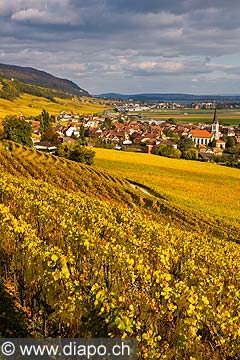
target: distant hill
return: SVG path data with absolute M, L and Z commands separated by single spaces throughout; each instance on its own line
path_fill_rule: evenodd
M 28 67 L 23 67 L 14 65 L 4 64 L 0 64 L 0 76 L 10 79 L 14 79 L 27 84 L 31 84 L 52 89 L 78 96 L 89 96 L 89 93 L 85 90 L 81 88 L 73 82 L 69 80 L 56 77 L 44 71 L 41 71 L 34 68 Z
M 153 93 L 133 94 L 129 94 L 107 93 L 96 95 L 94 96 L 96 97 L 108 99 L 117 99 L 124 100 L 131 99 L 135 101 L 158 101 L 179 102 L 186 103 L 195 102 L 210 101 L 214 101 L 225 102 L 223 101 L 232 102 L 240 102 L 240 95 L 202 95 L 198 95 L 175 93 Z
M 10 79 L 0 76 L 0 99 L 4 99 L 12 101 L 18 98 L 24 94 L 29 94 L 33 96 L 42 97 L 54 102 L 56 97 L 65 99 L 73 97 L 73 94 L 67 93 L 60 90 L 52 89 L 45 87 L 32 84 L 23 83 L 15 79 L 10 80 Z
M 93 99 L 92 97 L 87 96 L 81 97 L 59 90 L 31 84 L 24 83 L 17 80 L 11 80 L 0 75 L 0 123 L 8 115 L 12 115 L 30 117 L 38 116 L 42 111 L 43 108 L 52 115 L 58 115 L 62 111 L 68 111 L 82 115 L 87 115 L 93 113 L 100 113 L 108 108 L 105 101 Z
M 86 115 L 100 113 L 109 108 L 104 101 L 94 99 L 91 97 L 74 97 L 70 94 L 61 91 L 24 83 L 15 80 L 13 81 L 0 77 L 0 123 L 8 115 L 23 116 L 27 118 L 38 116 L 42 111 L 44 109 L 52 115 L 59 115 L 61 111 L 72 112 L 76 114 L 88 116 Z

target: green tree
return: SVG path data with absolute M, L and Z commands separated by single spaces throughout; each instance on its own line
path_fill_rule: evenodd
M 221 154 L 223 155 L 218 155 L 213 157 L 213 160 L 217 163 L 229 163 L 231 159 L 231 158 L 229 154 Z
M 62 144 L 58 146 L 58 149 L 57 154 L 62 157 L 64 157 L 70 160 L 83 163 L 90 165 L 92 165 L 94 160 L 95 154 L 95 153 L 92 149 L 85 146 L 82 146 L 77 143 L 79 142 L 75 142 L 75 143 L 66 144 Z
M 52 120 L 49 114 L 46 110 L 43 110 L 40 116 L 40 128 L 41 138 L 43 141 L 45 134 L 45 132 L 52 126 L 51 121 Z
M 215 138 L 210 142 L 209 142 L 208 146 L 212 148 L 215 148 L 216 146 L 216 139 Z
M 48 127 L 44 133 L 43 137 L 41 137 L 42 140 L 46 140 L 50 142 L 54 145 L 57 145 L 61 143 L 60 138 L 58 134 L 55 129 L 52 128 L 54 127 L 49 127 L 49 129 Z
M 6 116 L 6 117 L 3 122 L 3 138 L 9 140 L 13 141 L 20 144 L 28 146 L 32 146 L 32 138 L 31 140 L 32 130 L 31 125 L 26 121 L 22 119 L 20 119 L 16 116 Z
M 235 145 L 235 141 L 234 137 L 231 136 L 227 136 L 226 139 L 226 148 L 231 148 Z
M 167 121 L 168 123 L 176 125 L 178 123 L 177 120 L 173 118 L 169 118 Z
M 124 121 L 121 117 L 120 115 L 118 118 L 118 123 L 119 123 L 123 124 L 124 122 Z
M 83 124 L 84 123 L 81 123 L 80 128 L 78 141 L 80 145 L 84 145 L 86 144 L 85 133 L 85 128 Z
M 173 158 L 175 158 L 179 159 L 181 156 L 181 151 L 177 149 L 176 149 L 171 145 L 170 145 L 161 144 L 157 146 L 155 150 L 155 154 L 162 156 Z
M 182 158 L 183 158 L 187 160 L 197 160 L 198 158 L 199 153 L 197 149 L 194 148 L 190 148 L 186 150 L 182 153 Z
M 173 134 L 171 138 L 170 138 L 172 141 L 177 143 L 180 139 L 180 135 L 178 133 L 174 132 L 173 133 Z
M 173 137 L 173 131 L 172 130 L 168 128 L 164 128 L 163 133 L 169 138 Z
M 194 148 L 195 146 L 193 140 L 191 138 L 184 136 L 182 136 L 178 142 L 177 145 L 178 143 L 178 149 L 182 152 L 183 152 L 191 148 Z
M 107 117 L 108 118 L 105 118 L 104 122 L 102 124 L 102 128 L 110 129 L 112 126 L 112 119 Z
M 10 80 L 0 78 L 0 82 L 2 86 L 0 92 L 0 98 L 3 98 L 8 100 L 12 100 L 15 98 L 20 96 L 20 92 L 15 81 L 13 82 Z

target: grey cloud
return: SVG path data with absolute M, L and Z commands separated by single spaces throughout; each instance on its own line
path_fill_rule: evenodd
M 55 14 L 52 14 L 45 10 L 41 10 L 34 8 L 29 8 L 25 10 L 23 10 L 17 11 L 17 12 L 11 15 L 11 20 L 19 22 L 37 24 L 51 24 L 62 25 L 67 24 L 69 25 L 79 23 L 80 21 L 79 17 L 75 14 L 74 13 L 65 15 L 63 16 L 59 16 Z
M 143 1 L 133 0 L 130 1 L 126 0 L 117 0 L 113 1 L 109 0 L 106 0 L 106 2 L 110 8 L 117 9 L 121 9 L 122 11 L 129 12 L 159 12 L 164 10 L 171 11 L 175 13 L 182 13 L 187 5 L 187 1 L 182 1 L 174 0 L 176 1 L 162 0 L 141 0 Z
M 224 82 L 224 77 L 216 74 L 225 74 L 230 78 L 239 71 L 238 67 L 214 63 L 214 58 L 239 52 L 240 26 L 238 19 L 240 5 L 238 1 L 209 0 L 195 1 L 197 0 L 174 1 L 150 0 L 141 1 L 131 0 L 38 0 L 1 0 L 0 5 L 0 62 L 32 66 L 47 70 L 59 76 L 68 77 L 91 91 L 95 89 L 111 90 L 110 85 L 123 88 L 138 86 L 156 87 L 158 82 L 164 79 L 166 84 L 177 87 L 199 85 L 201 80 L 205 84 L 212 78 L 218 86 L 230 86 L 232 79 Z
M 195 10 L 207 9 L 212 8 L 220 8 L 229 10 L 233 8 L 240 7 L 239 0 L 201 0 L 203 1 L 195 0 L 141 0 L 142 1 L 136 0 L 106 0 L 107 5 L 111 8 L 115 10 L 120 9 L 125 12 L 134 12 L 132 13 L 143 12 L 143 13 L 150 12 L 157 13 L 163 11 L 179 14 L 191 12 Z

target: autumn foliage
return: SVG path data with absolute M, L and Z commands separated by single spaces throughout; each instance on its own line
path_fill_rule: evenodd
M 240 349 L 240 290 L 240 245 L 226 234 L 212 234 L 207 226 L 201 228 L 190 221 L 185 227 L 175 220 L 172 211 L 172 222 L 168 212 L 164 215 L 163 202 L 142 196 L 124 180 L 112 177 L 109 173 L 95 170 L 90 167 L 25 149 L 21 147 L 6 147 L 6 142 L 0 152 L 0 274 L 6 286 L 10 284 L 19 305 L 24 310 L 31 336 L 40 337 L 133 337 L 137 339 L 139 359 L 237 359 Z M 76 176 L 77 186 L 70 174 L 73 168 L 82 170 L 82 177 Z M 33 158 L 40 160 L 41 175 Z M 41 162 L 49 162 L 49 167 L 41 167 Z M 52 172 L 57 161 L 55 179 Z M 46 176 L 44 182 L 40 176 Z

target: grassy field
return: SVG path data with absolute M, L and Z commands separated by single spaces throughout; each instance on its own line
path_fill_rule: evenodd
M 110 170 L 114 173 L 141 183 L 150 187 L 180 205 L 192 208 L 198 211 L 212 215 L 232 221 L 239 221 L 240 209 L 240 173 L 238 169 L 227 168 L 215 164 L 203 163 L 192 161 L 170 159 L 154 155 L 123 152 L 119 152 L 115 150 L 95 149 L 96 155 L 95 166 L 105 169 Z
M 4 99 L 0 99 L 0 120 L 4 119 L 6 115 L 14 115 L 35 116 L 40 114 L 43 109 L 54 115 L 58 115 L 62 111 L 71 111 L 78 114 L 82 115 L 101 112 L 108 108 L 103 104 L 95 104 L 89 99 L 84 102 L 79 101 L 77 98 L 72 99 L 56 99 L 57 102 L 55 103 L 45 98 L 38 97 L 26 94 L 18 98 L 13 101 L 9 101 Z
M 200 110 L 192 109 L 188 109 L 174 110 L 170 109 L 168 110 L 163 110 L 144 112 L 142 114 L 146 119 L 150 119 L 149 118 L 157 120 L 166 120 L 170 118 L 174 118 L 180 122 L 191 122 L 195 123 L 202 122 L 208 123 L 212 122 L 213 118 L 213 110 L 206 110 L 198 109 Z M 230 110 L 232 109 L 225 109 L 221 110 L 217 110 L 218 121 L 223 124 L 240 125 L 240 111 L 236 109 Z

